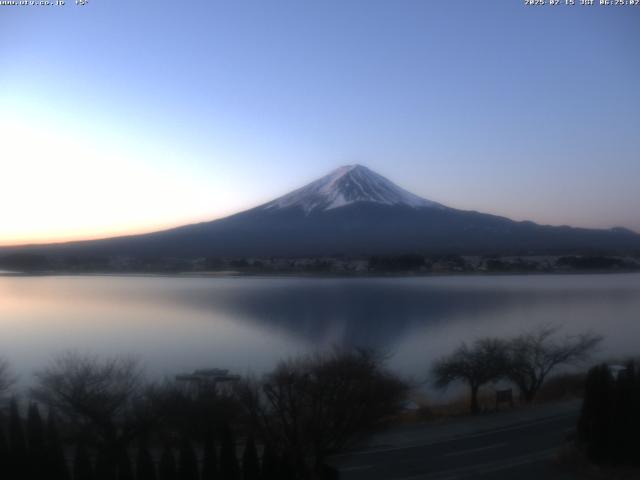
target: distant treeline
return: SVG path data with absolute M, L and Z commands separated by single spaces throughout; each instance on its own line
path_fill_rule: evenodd
M 452 254 L 437 254 L 427 255 L 419 254 L 381 255 L 354 257 L 340 255 L 315 257 L 221 258 L 206 257 L 193 259 L 158 257 L 59 256 L 27 253 L 16 253 L 0 256 L 0 268 L 8 270 L 23 272 L 155 272 L 162 273 L 231 271 L 249 274 L 272 273 L 344 274 L 351 275 L 411 273 L 415 274 L 468 272 L 491 273 L 561 272 L 566 271 L 629 271 L 640 270 L 640 252 L 623 256 L 610 254 L 581 254 L 558 256 L 510 256 L 498 255 L 464 256 Z

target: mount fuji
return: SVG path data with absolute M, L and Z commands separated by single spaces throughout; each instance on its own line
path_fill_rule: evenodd
M 57 256 L 101 256 L 193 258 L 204 257 L 309 257 L 339 254 L 360 255 L 412 253 L 509 254 L 560 253 L 588 251 L 619 251 L 640 250 L 640 235 L 623 228 L 604 230 L 539 225 L 529 221 L 519 222 L 503 217 L 471 211 L 458 210 L 414 195 L 364 166 L 352 165 L 341 167 L 314 182 L 265 204 L 225 218 L 148 234 L 60 244 L 38 245 L 0 249 L 0 254 L 23 252 Z

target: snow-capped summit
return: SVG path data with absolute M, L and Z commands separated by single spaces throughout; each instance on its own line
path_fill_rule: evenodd
M 336 169 L 327 175 L 305 186 L 264 205 L 264 209 L 271 210 L 298 207 L 308 214 L 315 211 L 325 211 L 360 202 L 366 202 L 387 205 L 402 205 L 414 208 L 428 207 L 433 208 L 444 208 L 443 206 L 435 202 L 422 198 L 403 189 L 384 177 L 361 165 L 347 165 Z

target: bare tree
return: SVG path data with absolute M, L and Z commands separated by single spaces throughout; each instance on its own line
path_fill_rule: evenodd
M 445 388 L 450 384 L 456 381 L 461 381 L 467 383 L 470 389 L 470 409 L 474 414 L 479 412 L 478 393 L 481 386 L 489 382 L 497 380 L 505 375 L 508 360 L 507 345 L 503 340 L 492 338 L 477 339 L 470 347 L 465 343 L 461 344 L 453 353 L 438 360 L 432 368 L 432 375 L 438 388 Z
M 142 384 L 142 372 L 137 361 L 131 358 L 117 357 L 101 359 L 97 357 L 69 352 L 56 357 L 50 366 L 36 374 L 38 384 L 33 390 L 33 397 L 60 413 L 68 422 L 86 430 L 91 430 L 107 444 L 112 445 L 131 434 L 129 422 L 133 405 L 140 392 Z
M 15 378 L 12 374 L 10 365 L 8 361 L 4 359 L 0 358 L 0 400 L 4 397 L 11 388 L 15 382 Z
M 143 410 L 137 415 L 142 419 L 146 418 L 147 422 L 151 427 L 195 439 L 203 441 L 215 429 L 226 423 L 235 421 L 240 415 L 241 407 L 233 389 L 216 388 L 214 384 L 211 388 L 190 389 L 181 382 L 167 379 L 163 382 L 151 384 L 145 388 L 143 401 L 137 406 L 137 411 Z
M 602 340 L 602 336 L 589 332 L 574 336 L 567 336 L 557 339 L 558 327 L 544 326 L 518 336 L 509 342 L 509 360 L 507 376 L 519 388 L 522 400 L 528 403 L 533 401 L 550 372 L 557 367 L 564 364 L 571 364 L 583 361 L 590 356 Z
M 336 350 L 331 353 L 304 356 L 281 363 L 275 370 L 261 381 L 249 380 L 239 385 L 239 393 L 253 426 L 267 443 L 279 449 L 291 459 L 299 473 L 308 475 L 309 469 L 322 465 L 327 455 L 341 450 L 373 429 L 380 426 L 384 419 L 400 411 L 408 391 L 407 384 L 384 368 L 384 357 L 370 350 Z

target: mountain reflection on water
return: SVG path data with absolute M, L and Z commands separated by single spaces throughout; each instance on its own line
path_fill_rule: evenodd
M 0 277 L 0 356 L 8 357 L 23 376 L 46 363 L 54 353 L 69 349 L 106 354 L 133 354 L 141 358 L 153 375 L 169 374 L 204 366 L 220 366 L 241 372 L 260 372 L 270 368 L 280 359 L 294 354 L 339 345 L 374 346 L 392 353 L 391 367 L 420 379 L 427 373 L 430 362 L 462 342 L 484 335 L 508 336 L 540 324 L 561 325 L 568 334 L 591 329 L 606 336 L 601 355 L 636 354 L 640 346 L 640 274 L 602 275 L 468 276 L 348 279 L 341 278 L 249 277 L 200 278 L 196 277 L 90 276 Z

